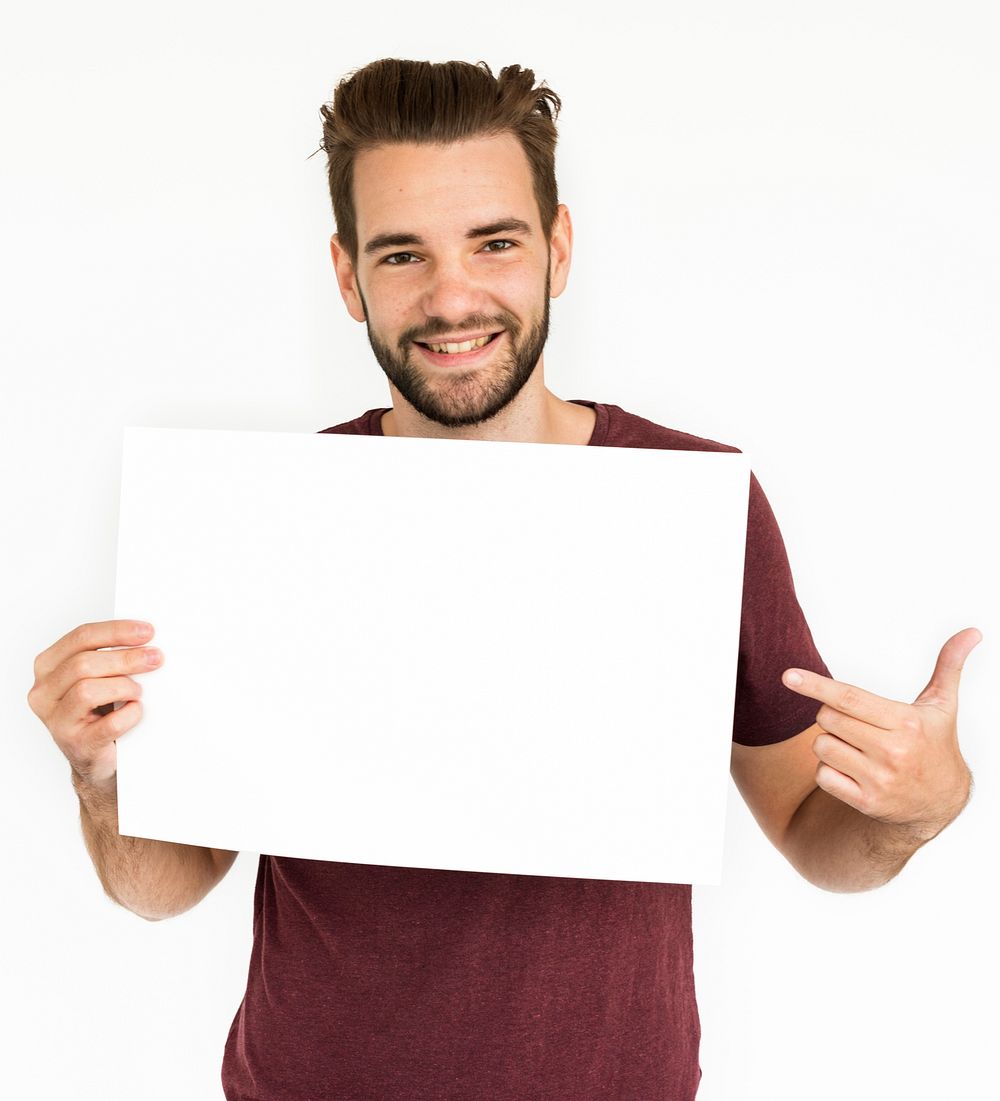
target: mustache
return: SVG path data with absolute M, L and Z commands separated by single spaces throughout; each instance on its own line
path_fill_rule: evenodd
M 457 324 L 438 318 L 430 319 L 425 325 L 408 329 L 401 334 L 399 341 L 400 347 L 406 348 L 413 341 L 425 343 L 456 331 L 495 331 L 501 329 L 509 330 L 515 338 L 521 329 L 517 321 L 510 313 L 492 317 L 485 315 L 471 315 Z

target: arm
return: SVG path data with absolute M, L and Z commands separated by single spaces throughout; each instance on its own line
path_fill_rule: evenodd
M 35 681 L 26 698 L 32 710 L 43 722 L 70 764 L 74 787 L 79 797 L 84 840 L 105 891 L 112 899 L 143 918 L 157 920 L 184 912 L 203 898 L 228 871 L 236 857 L 236 852 L 119 835 L 118 826 L 116 739 L 137 725 L 141 716 L 141 684 L 128 674 L 144 674 L 161 665 L 163 654 L 134 645 L 152 638 L 153 626 L 138 621 L 122 620 L 80 625 L 37 656 L 34 667 Z M 125 705 L 116 710 L 113 705 L 120 700 Z
M 816 774 L 820 761 L 812 748 L 822 729 L 815 724 L 789 740 L 760 748 L 732 744 L 731 773 L 738 789 L 765 835 L 797 871 L 813 885 L 835 892 L 858 892 L 878 887 L 894 877 L 926 839 L 903 828 L 870 818 L 816 786 Z
M 103 787 L 89 785 L 74 772 L 73 784 L 80 801 L 81 823 L 86 846 L 105 892 L 111 899 L 137 915 L 152 921 L 175 916 L 191 908 L 204 898 L 226 874 L 237 856 L 237 852 L 120 835 L 118 831 L 116 783 Z
M 956 724 L 958 677 L 966 656 L 979 640 L 977 631 L 956 634 L 943 648 L 931 680 L 913 705 L 890 701 L 802 670 L 797 685 L 786 670 L 785 686 L 821 701 L 816 723 L 788 741 L 756 748 L 733 744 L 731 768 L 734 781 L 766 836 L 805 879 L 827 890 L 847 892 L 868 890 L 896 876 L 915 851 L 949 825 L 967 803 L 971 793 L 971 774 L 958 749 Z

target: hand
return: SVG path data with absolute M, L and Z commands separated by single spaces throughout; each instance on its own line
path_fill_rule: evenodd
M 142 634 L 138 620 L 114 620 L 80 625 L 37 656 L 34 663 L 35 681 L 27 696 L 30 709 L 45 723 L 57 745 L 69 761 L 73 772 L 89 785 L 106 790 L 113 788 L 116 771 L 115 739 L 136 725 L 141 717 L 141 685 L 126 674 L 148 672 L 162 664 L 160 651 L 137 648 L 135 644 L 150 640 L 154 631 L 149 627 Z M 129 701 L 117 711 L 112 709 L 115 701 Z M 129 648 L 101 651 L 100 647 L 124 646 Z M 146 659 L 152 652 L 159 656 L 152 663 Z
M 822 789 L 869 817 L 906 827 L 923 840 L 929 840 L 954 819 L 967 803 L 971 790 L 971 773 L 959 750 L 957 735 L 958 688 L 961 670 L 969 653 L 983 638 L 976 628 L 968 628 L 951 637 L 942 647 L 929 683 L 912 704 L 889 700 L 857 688 L 805 670 L 787 669 L 781 678 L 788 689 L 822 702 L 815 721 L 822 729 L 811 747 L 820 761 L 815 782 Z

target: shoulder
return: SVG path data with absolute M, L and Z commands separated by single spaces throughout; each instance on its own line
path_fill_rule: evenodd
M 666 426 L 629 412 L 616 405 L 604 404 L 603 408 L 607 415 L 606 431 L 601 442 L 607 446 L 658 448 L 676 450 L 726 452 L 740 453 L 740 448 Z
M 368 410 L 359 416 L 347 421 L 319 430 L 318 434 L 330 433 L 335 434 L 381 435 L 381 418 L 388 408 L 376 408 Z
M 700 436 L 663 425 L 627 411 L 616 405 L 593 403 L 598 412 L 598 424 L 601 429 L 600 438 L 593 440 L 605 446 L 655 448 L 690 451 L 743 453 L 739 447 Z M 755 473 L 751 469 L 749 489 L 748 532 L 753 533 L 753 544 L 771 547 L 780 541 L 780 535 L 771 507 Z

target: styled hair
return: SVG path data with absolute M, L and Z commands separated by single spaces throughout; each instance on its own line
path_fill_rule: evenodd
M 533 70 L 514 65 L 503 68 L 496 78 L 485 61 L 474 64 L 457 60 L 441 63 L 383 58 L 349 74 L 335 88 L 332 101 L 319 108 L 323 121 L 322 149 L 327 153 L 329 189 L 339 238 L 353 263 L 357 263 L 358 241 L 353 189 L 354 158 L 363 151 L 391 143 L 445 144 L 477 137 L 511 133 L 517 138 L 530 164 L 536 198 L 546 239 L 550 238 L 558 207 L 555 172 L 556 118 L 562 104 L 557 94 L 542 83 L 536 87 Z

